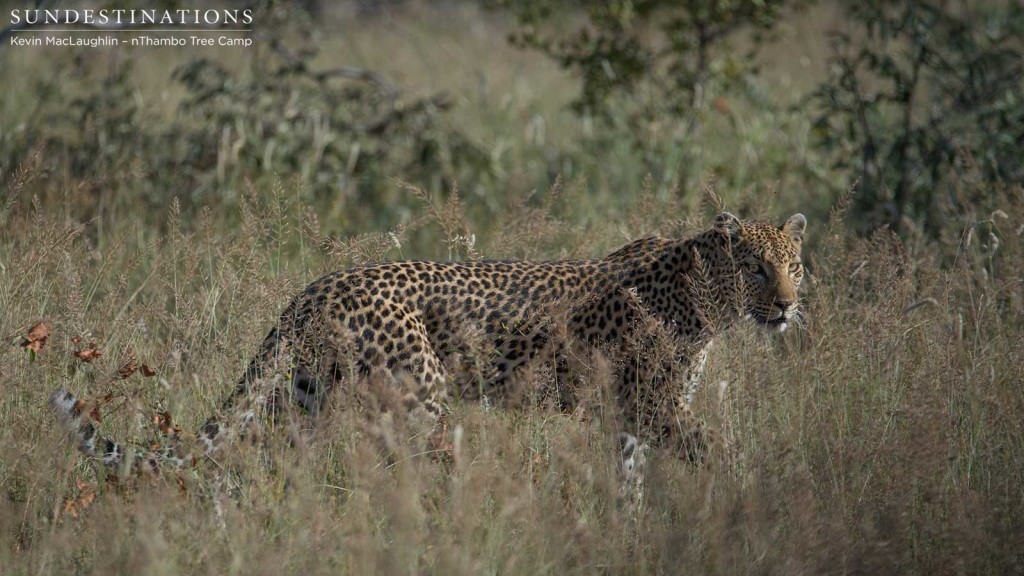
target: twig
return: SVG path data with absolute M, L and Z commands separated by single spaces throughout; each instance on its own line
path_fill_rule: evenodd
M 270 48 L 293 67 L 298 72 L 306 74 L 322 84 L 331 78 L 345 78 L 363 81 L 374 85 L 385 97 L 393 102 L 399 96 L 400 92 L 395 85 L 379 74 L 365 69 L 351 66 L 342 66 L 337 68 L 316 72 L 309 70 L 304 60 L 286 48 L 276 37 L 270 40 Z

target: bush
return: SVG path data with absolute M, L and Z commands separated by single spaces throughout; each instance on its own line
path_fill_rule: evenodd
M 303 11 L 271 7 L 257 18 L 263 26 L 257 56 L 238 62 L 212 59 L 196 54 L 174 69 L 169 89 L 176 97 L 166 113 L 142 97 L 138 87 L 142 73 L 131 59 L 118 60 L 99 76 L 80 53 L 67 61 L 55 56 L 56 73 L 36 79 L 39 97 L 33 121 L 4 144 L 2 155 L 10 166 L 39 144 L 52 152 L 44 157 L 68 168 L 71 176 L 91 182 L 96 205 L 102 195 L 125 198 L 141 215 L 166 211 L 173 196 L 180 196 L 188 213 L 196 205 L 236 204 L 248 181 L 272 180 L 279 174 L 298 180 L 322 210 L 339 207 L 342 197 L 357 200 L 343 211 L 328 212 L 343 230 L 355 227 L 378 228 L 395 223 L 388 209 L 401 190 L 392 181 L 396 176 L 434 190 L 446 190 L 458 182 L 472 184 L 489 177 L 490 158 L 444 118 L 453 101 L 444 93 L 410 96 L 376 72 L 348 66 L 318 69 L 312 64 L 319 54 L 314 37 L 295 35 L 295 29 L 313 25 Z
M 783 0 L 716 0 L 712 1 L 630 0 L 619 2 L 587 1 L 577 3 L 587 17 L 581 25 L 565 27 L 560 21 L 569 17 L 556 11 L 557 4 L 544 0 L 507 0 L 501 3 L 512 8 L 518 16 L 519 30 L 510 37 L 515 45 L 539 50 L 568 70 L 580 75 L 580 91 L 571 106 L 576 113 L 597 123 L 588 153 L 607 158 L 626 142 L 641 163 L 635 180 L 653 174 L 660 186 L 669 187 L 701 178 L 702 123 L 712 103 L 722 109 L 733 95 L 760 107 L 769 106 L 752 83 L 754 49 L 743 52 L 734 50 L 730 41 L 745 33 L 753 33 L 755 48 L 764 35 L 772 30 L 787 3 Z
M 855 28 L 848 33 L 834 33 L 830 78 L 810 98 L 818 107 L 815 123 L 820 145 L 832 153 L 837 166 L 847 169 L 851 180 L 858 182 L 854 216 L 863 231 L 885 224 L 899 231 L 918 227 L 934 238 L 960 213 L 979 204 L 994 208 L 992 187 L 978 187 L 973 196 L 965 197 L 957 184 L 967 173 L 993 183 L 1024 184 L 1024 157 L 1019 153 L 1024 140 L 1024 7 L 1019 3 L 972 3 L 914 0 L 896 3 L 875 1 L 847 3 L 847 13 Z

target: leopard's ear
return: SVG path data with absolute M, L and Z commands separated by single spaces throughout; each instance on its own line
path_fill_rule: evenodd
M 740 220 L 734 215 L 728 212 L 722 212 L 716 216 L 714 223 L 715 229 L 728 235 L 734 237 L 738 236 L 742 227 Z
M 780 228 L 785 234 L 787 234 L 793 243 L 798 246 L 802 244 L 803 239 L 806 226 L 806 219 L 804 215 L 797 213 L 790 217 Z

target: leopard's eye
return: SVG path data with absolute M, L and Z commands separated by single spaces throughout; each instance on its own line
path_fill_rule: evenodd
M 746 266 L 747 271 L 751 274 L 762 277 L 766 277 L 766 272 L 764 266 L 759 262 L 751 260 L 752 261 L 747 261 Z
M 791 262 L 789 265 L 788 270 L 791 275 L 794 275 L 800 272 L 802 268 L 802 264 L 799 262 Z

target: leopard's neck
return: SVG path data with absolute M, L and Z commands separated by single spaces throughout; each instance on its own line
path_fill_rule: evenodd
M 735 275 L 728 272 L 733 269 L 727 243 L 722 235 L 713 229 L 689 238 L 678 240 L 661 239 L 657 244 L 651 244 L 651 257 L 646 262 L 638 262 L 638 266 L 632 273 L 635 280 L 634 289 L 647 308 L 655 312 L 667 322 L 676 326 L 680 333 L 696 343 L 703 343 L 730 326 L 739 318 Z

